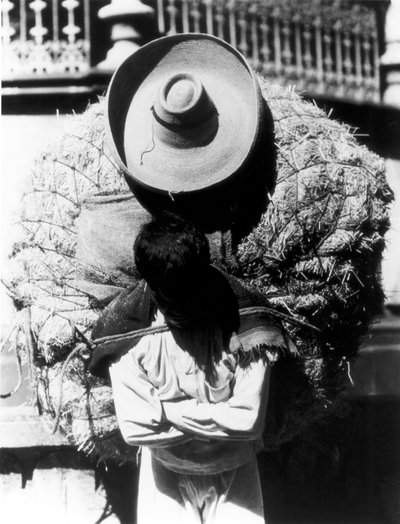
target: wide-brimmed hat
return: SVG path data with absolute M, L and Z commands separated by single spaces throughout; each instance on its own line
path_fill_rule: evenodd
M 108 90 L 106 102 L 106 124 L 109 142 L 119 163 L 127 175 L 140 185 L 156 191 L 171 193 L 198 191 L 220 183 L 229 178 L 243 166 L 251 154 L 262 126 L 263 110 L 263 100 L 256 76 L 242 55 L 223 40 L 204 34 L 181 34 L 155 40 L 140 49 L 123 62 L 114 74 Z

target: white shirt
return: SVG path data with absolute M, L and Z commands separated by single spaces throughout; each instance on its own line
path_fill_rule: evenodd
M 243 368 L 236 364 L 234 357 L 225 353 L 216 367 L 218 387 L 212 387 L 192 356 L 178 345 L 170 331 L 143 337 L 139 343 L 110 368 L 115 406 L 121 433 L 128 444 L 150 446 L 154 457 L 171 470 L 183 473 L 212 474 L 235 468 L 249 461 L 260 448 L 260 441 L 264 424 L 270 374 L 270 367 L 260 359 Z M 162 323 L 163 319 L 160 313 L 152 326 Z M 193 344 L 197 343 L 193 337 Z

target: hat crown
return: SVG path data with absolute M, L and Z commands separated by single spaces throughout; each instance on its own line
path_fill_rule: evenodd
M 200 80 L 194 75 L 187 73 L 180 73 L 174 75 L 161 85 L 154 106 L 155 115 L 159 123 L 163 125 L 171 125 L 183 128 L 194 128 L 198 126 L 211 118 L 215 112 L 214 105 L 208 96 Z
M 181 113 L 188 110 L 195 105 L 199 98 L 201 86 L 192 75 L 184 74 L 174 76 L 166 85 L 162 90 L 162 98 L 165 105 L 172 113 Z

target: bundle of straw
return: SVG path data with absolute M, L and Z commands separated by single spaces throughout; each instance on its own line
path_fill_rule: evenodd
M 253 232 L 242 240 L 235 253 L 238 263 L 233 271 L 246 284 L 261 291 L 275 310 L 295 321 L 283 321 L 284 328 L 295 342 L 299 353 L 299 357 L 283 359 L 276 365 L 270 405 L 276 408 L 274 425 L 270 417 L 265 438 L 266 445 L 271 449 L 299 434 L 312 421 L 323 419 L 329 406 L 348 379 L 348 360 L 358 351 L 360 339 L 381 307 L 383 296 L 379 281 L 379 267 L 388 221 L 388 206 L 393 197 L 385 179 L 383 161 L 358 143 L 349 128 L 330 119 L 322 110 L 300 98 L 293 90 L 268 84 L 260 79 L 263 93 L 273 115 L 278 156 L 278 180 L 272 200 Z M 117 194 L 128 190 L 123 177 L 105 148 L 104 139 L 103 103 L 90 106 L 82 116 L 72 116 L 66 131 L 36 161 L 24 200 L 24 210 L 11 259 L 11 273 L 6 281 L 18 308 L 30 312 L 30 328 L 34 345 L 33 357 L 38 373 L 38 391 L 44 414 L 63 429 L 79 447 L 100 457 L 121 460 L 134 459 L 134 453 L 121 441 L 113 408 L 111 387 L 102 380 L 91 377 L 87 372 L 88 352 L 85 342 L 100 311 L 100 304 L 75 287 L 76 223 L 84 195 Z

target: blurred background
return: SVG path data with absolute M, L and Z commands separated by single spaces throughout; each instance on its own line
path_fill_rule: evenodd
M 1 265 L 6 266 L 12 242 L 9 231 L 16 217 L 24 183 L 35 158 L 74 112 L 79 113 L 103 95 L 116 67 L 141 45 L 159 36 L 187 32 L 201 32 L 219 36 L 239 49 L 259 73 L 274 82 L 292 86 L 336 118 L 355 129 L 359 141 L 386 159 L 388 181 L 396 196 L 382 271 L 386 299 L 385 310 L 372 329 L 351 370 L 354 386 L 347 394 L 351 408 L 348 416 L 335 431 L 331 455 L 316 451 L 318 443 L 304 442 L 303 451 L 310 447 L 309 475 L 303 474 L 295 449 L 288 446 L 285 455 L 261 457 L 260 463 L 264 480 L 267 521 L 271 523 L 400 523 L 400 0 L 308 1 L 277 0 L 2 0 L 2 46 Z M 33 405 L 28 372 L 25 368 L 21 387 L 11 395 L 18 381 L 16 357 L 5 344 L 1 356 L 1 392 L 0 411 L 0 516 L 3 522 L 53 522 L 55 514 L 59 523 L 133 523 L 137 476 L 133 467 L 91 463 L 83 454 L 72 448 L 61 434 L 49 435 Z M 13 308 L 5 290 L 1 290 L 1 335 L 3 340 L 12 326 Z

